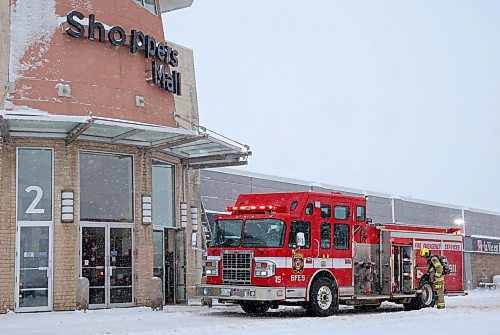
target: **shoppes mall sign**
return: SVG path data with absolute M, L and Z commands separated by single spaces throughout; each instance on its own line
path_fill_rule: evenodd
M 153 36 L 145 35 L 143 32 L 133 29 L 128 37 L 123 28 L 116 26 L 109 28 L 106 35 L 106 27 L 102 23 L 95 21 L 95 14 L 90 14 L 88 18 L 87 33 L 88 40 L 94 40 L 97 38 L 99 42 L 105 43 L 107 39 L 113 45 L 117 47 L 123 46 L 128 41 L 130 48 L 130 52 L 134 54 L 139 52 L 143 54 L 146 59 L 151 59 L 152 79 L 153 83 L 163 89 L 174 94 L 181 95 L 181 74 L 176 71 L 169 71 L 169 66 L 174 67 L 178 67 L 178 51 L 172 48 L 165 43 L 156 41 Z M 77 38 L 83 37 L 86 33 L 85 24 L 87 20 L 81 12 L 75 11 L 71 11 L 67 16 L 67 23 L 71 26 L 66 29 L 66 33 L 72 37 Z

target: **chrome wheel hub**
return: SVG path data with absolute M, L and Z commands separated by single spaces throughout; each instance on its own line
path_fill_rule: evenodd
M 433 295 L 432 288 L 431 286 L 427 284 L 428 285 L 424 285 L 422 289 L 422 299 L 423 303 L 427 306 L 431 304 Z
M 318 291 L 317 299 L 318 305 L 321 309 L 325 310 L 329 308 L 331 305 L 333 300 L 333 296 L 332 292 L 330 288 L 326 286 L 322 286 Z

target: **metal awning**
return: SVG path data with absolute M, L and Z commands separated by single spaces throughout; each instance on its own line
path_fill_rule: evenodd
M 159 0 L 160 9 L 161 13 L 164 13 L 180 9 L 189 7 L 193 4 L 193 0 Z
M 192 169 L 242 165 L 246 165 L 248 158 L 251 154 L 250 147 L 232 140 L 198 125 L 195 130 L 184 129 L 120 120 L 89 116 L 74 116 L 54 115 L 43 112 L 28 110 L 22 110 L 10 111 L 0 110 L 0 132 L 4 141 L 8 143 L 11 138 L 22 137 L 29 137 L 53 139 L 64 139 L 67 145 L 76 140 L 83 140 L 140 147 L 148 150 L 165 152 L 181 159 L 182 164 Z

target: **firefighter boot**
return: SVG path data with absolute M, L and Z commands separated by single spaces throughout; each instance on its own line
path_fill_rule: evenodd
M 438 309 L 443 309 L 445 308 L 444 293 L 444 282 L 435 282 L 434 285 L 434 289 L 437 294 L 437 303 L 436 305 Z

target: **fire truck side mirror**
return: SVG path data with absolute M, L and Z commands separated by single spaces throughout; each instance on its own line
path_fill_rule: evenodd
M 305 246 L 305 237 L 303 232 L 298 232 L 296 236 L 296 244 L 298 247 L 302 247 Z
M 366 224 L 371 224 L 373 222 L 371 218 L 367 218 L 366 220 Z

